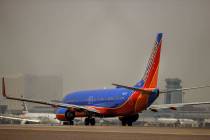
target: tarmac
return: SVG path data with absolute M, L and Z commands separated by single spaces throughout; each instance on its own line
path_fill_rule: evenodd
M 210 140 L 210 129 L 192 128 L 176 128 L 154 127 L 133 127 L 111 126 L 56 126 L 34 125 L 0 125 L 0 140 L 57 140 L 99 140 L 97 139 L 104 140 L 163 140 L 167 139 L 174 140 Z

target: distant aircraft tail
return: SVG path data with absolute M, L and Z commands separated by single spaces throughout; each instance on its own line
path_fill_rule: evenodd
M 21 112 L 25 113 L 23 114 L 28 113 L 28 109 L 26 104 L 24 100 L 22 103 L 23 109 L 23 111 Z M 24 98 L 22 95 L 21 98 Z
M 153 49 L 147 64 L 146 70 L 143 76 L 142 80 L 139 81 L 135 86 L 135 87 L 140 88 L 140 87 L 149 88 L 155 88 L 157 87 L 158 75 L 159 63 L 160 59 L 160 55 L 162 43 L 162 38 L 163 34 L 162 33 L 158 33 L 156 39 Z

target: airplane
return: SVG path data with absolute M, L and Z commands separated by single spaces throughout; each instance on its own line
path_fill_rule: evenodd
M 2 92 L 3 96 L 10 100 L 14 100 L 23 101 L 47 105 L 57 108 L 56 113 L 56 118 L 59 120 L 64 122 L 63 125 L 75 125 L 73 120 L 77 117 L 85 117 L 84 124 L 87 125 L 95 125 L 95 117 L 102 117 L 100 118 L 109 117 L 118 117 L 122 124 L 122 126 L 131 126 L 139 117 L 139 113 L 143 112 L 143 111 L 148 109 L 156 113 L 159 109 L 163 109 L 167 108 L 170 109 L 175 110 L 179 107 L 189 105 L 210 104 L 210 102 L 202 102 L 184 103 L 172 104 L 152 105 L 159 96 L 159 94 L 166 93 L 174 93 L 174 91 L 182 91 L 201 88 L 210 87 L 209 85 L 205 86 L 201 86 L 188 88 L 184 88 L 172 90 L 161 90 L 157 87 L 160 56 L 162 45 L 162 41 L 163 33 L 158 33 L 156 39 L 153 49 L 147 64 L 145 72 L 142 79 L 137 82 L 134 86 L 129 86 L 118 84 L 111 84 L 117 87 L 114 88 L 106 89 L 86 90 L 73 92 L 68 94 L 64 97 L 62 101 L 58 102 L 52 102 L 23 98 L 14 97 L 6 95 L 6 90 L 4 78 L 2 78 Z
M 178 123 L 182 125 L 187 125 L 187 124 L 191 125 L 196 123 L 197 122 L 191 119 L 185 119 L 171 118 L 159 118 L 155 121 L 158 123 L 169 124 L 173 124 Z
M 56 118 L 56 114 L 52 113 L 33 113 L 29 112 L 27 106 L 25 102 L 23 100 L 23 109 L 22 114 L 18 115 L 0 115 L 0 117 L 1 119 L 14 120 L 20 121 L 20 124 L 58 124 L 61 122 L 57 119 Z

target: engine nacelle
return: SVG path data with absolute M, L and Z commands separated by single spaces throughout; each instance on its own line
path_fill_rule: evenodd
M 158 110 L 153 108 L 151 108 L 149 109 L 153 112 L 158 112 Z
M 177 110 L 177 108 L 175 107 L 170 107 L 171 110 Z

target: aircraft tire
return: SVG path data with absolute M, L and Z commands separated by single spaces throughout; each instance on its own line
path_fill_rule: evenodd
M 90 118 L 89 120 L 91 125 L 94 126 L 95 124 L 95 118 Z
M 128 126 L 132 126 L 132 121 L 128 120 L 127 123 Z
M 68 125 L 69 123 L 65 121 L 64 123 L 63 121 L 63 125 Z
M 74 125 L 74 121 L 72 120 L 70 120 L 69 123 L 69 125 Z
M 72 120 L 68 121 L 63 122 L 63 125 L 74 125 L 74 121 Z
M 139 116 L 140 115 L 136 114 L 135 115 L 123 117 L 119 118 L 120 122 L 121 120 L 122 126 L 127 126 L 125 125 L 132 126 L 132 123 L 136 121 L 137 119 L 138 121 Z
M 126 121 L 123 120 L 122 122 L 121 120 L 122 126 L 126 126 Z
M 89 118 L 85 118 L 85 121 L 84 122 L 86 126 L 88 126 L 90 122 L 90 119 Z

